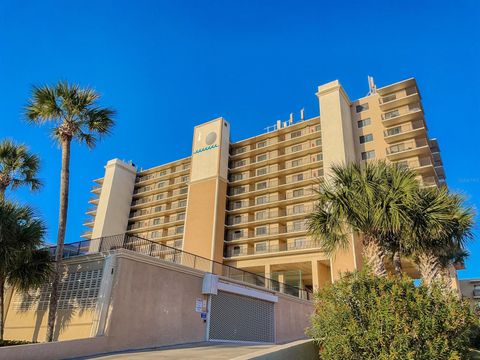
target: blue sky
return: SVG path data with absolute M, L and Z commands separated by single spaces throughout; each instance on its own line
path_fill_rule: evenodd
M 115 132 L 91 151 L 75 145 L 72 152 L 71 189 L 67 241 L 76 241 L 82 231 L 93 179 L 103 176 L 103 165 L 113 157 L 134 161 L 138 166 L 146 168 L 189 155 L 193 125 L 224 115 L 231 124 L 233 141 L 258 134 L 264 128 L 305 106 L 307 117 L 318 115 L 318 103 L 314 94 L 318 85 L 338 78 L 353 100 L 367 94 L 367 75 L 374 75 L 378 87 L 414 76 L 419 84 L 431 137 L 439 138 L 449 186 L 454 190 L 464 192 L 472 205 L 480 204 L 480 179 L 478 141 L 480 130 L 480 105 L 478 98 L 480 48 L 479 35 L 480 3 L 476 1 L 340 1 L 141 1 L 30 1 L 0 0 L 0 138 L 10 137 L 26 144 L 42 158 L 42 177 L 46 186 L 37 194 L 19 191 L 12 195 L 20 201 L 33 204 L 48 222 L 49 240 L 55 241 L 58 207 L 60 152 L 45 129 L 32 127 L 23 121 L 22 111 L 33 85 L 50 84 L 62 79 L 94 87 L 103 95 L 102 103 L 118 110 Z M 480 245 L 478 241 L 468 246 L 472 255 L 460 277 L 480 277 Z

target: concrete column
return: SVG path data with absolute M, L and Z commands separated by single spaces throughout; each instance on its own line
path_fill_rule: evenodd
M 104 237 L 115 235 L 124 234 L 127 228 L 136 176 L 136 169 L 134 165 L 126 163 L 118 159 L 109 160 L 105 168 L 105 173 L 94 222 L 94 226 L 92 232 L 92 239 L 97 239 Z M 90 245 L 90 251 L 93 252 L 97 251 L 101 241 L 92 241 Z
M 222 118 L 218 118 L 195 127 L 192 149 L 190 180 L 188 194 L 183 243 L 183 250 L 222 263 L 223 259 L 225 214 L 229 152 L 229 124 Z M 205 270 L 218 273 L 216 266 Z
M 321 263 L 317 260 L 312 260 L 311 265 L 312 263 L 312 282 L 314 291 L 318 291 L 320 289 L 326 284 L 331 282 L 331 272 L 330 267 L 327 266 Z
M 356 161 L 356 156 L 353 129 L 351 110 L 351 103 L 347 95 L 338 80 L 336 80 L 318 87 L 317 96 L 319 100 L 321 128 L 323 149 L 323 160 L 324 176 L 327 181 L 331 175 L 331 169 L 332 165 L 345 164 Z M 351 271 L 356 269 L 360 266 L 359 245 L 358 241 L 352 236 L 350 240 L 350 245 L 347 249 L 338 251 L 332 258 L 331 263 L 334 279 L 338 278 L 342 272 Z
M 280 292 L 283 293 L 285 292 L 285 277 L 284 273 L 279 273 L 278 280 L 280 284 L 279 287 L 280 285 Z
M 267 284 L 266 285 L 267 288 L 270 289 L 272 288 L 271 283 L 271 266 L 270 264 L 266 264 L 264 273 L 266 278 L 269 279 Z

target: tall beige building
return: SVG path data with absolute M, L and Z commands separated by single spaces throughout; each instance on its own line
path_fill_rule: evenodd
M 331 258 L 325 256 L 307 234 L 304 218 L 314 207 L 313 188 L 319 179 L 328 175 L 332 164 L 373 159 L 385 159 L 415 170 L 423 186 L 439 186 L 445 184 L 445 176 L 437 140 L 429 138 L 419 91 L 414 78 L 376 89 L 371 78 L 369 95 L 352 101 L 337 80 L 318 87 L 319 116 L 304 119 L 280 121 L 259 135 L 234 143 L 230 143 L 230 125 L 225 119 L 220 118 L 195 126 L 191 156 L 146 170 L 138 170 L 135 166 L 116 159 L 107 163 L 104 177 L 95 181 L 96 185 L 92 191 L 96 196 L 89 201 L 93 206 L 87 213 L 92 216 L 85 225 L 91 228 L 82 237 L 95 238 L 124 233 L 133 234 L 292 285 L 316 288 L 335 280 L 341 272 L 361 267 L 361 243 L 352 238 L 350 247 Z

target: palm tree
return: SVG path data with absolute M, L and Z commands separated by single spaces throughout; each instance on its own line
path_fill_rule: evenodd
M 330 256 L 340 247 L 346 247 L 349 243 L 350 231 L 361 234 L 363 243 L 363 255 L 367 264 L 377 276 L 386 276 L 385 259 L 386 253 L 398 245 L 391 244 L 399 241 L 399 234 L 407 218 L 407 204 L 412 201 L 412 197 L 418 185 L 413 172 L 384 162 L 368 162 L 361 165 L 352 163 L 348 165 L 336 165 L 332 167 L 332 174 L 330 178 L 319 185 L 316 208 L 307 220 L 310 234 L 319 242 L 323 251 Z
M 15 144 L 12 140 L 6 139 L 0 142 L 0 199 L 3 199 L 6 191 L 9 187 L 13 189 L 23 186 L 29 186 L 32 191 L 37 190 L 41 187 L 41 183 L 37 176 L 39 169 L 39 159 L 36 155 L 29 153 L 28 148 L 22 144 Z
M 47 335 L 47 341 L 52 341 L 58 300 L 58 289 L 61 270 L 63 249 L 66 230 L 69 190 L 70 143 L 75 140 L 81 143 L 85 143 L 89 148 L 93 148 L 100 137 L 109 134 L 114 124 L 113 119 L 114 113 L 112 109 L 101 107 L 97 105 L 100 95 L 92 89 L 84 88 L 62 81 L 53 86 L 33 87 L 32 96 L 26 108 L 26 117 L 32 123 L 41 125 L 46 124 L 51 126 L 53 138 L 61 145 L 62 155 L 59 218 L 56 254 L 55 253 L 56 266 L 52 282 L 52 292 L 50 296 Z
M 418 190 L 416 201 L 411 203 L 409 214 L 411 224 L 409 234 L 404 240 L 404 252 L 416 260 L 423 283 L 428 286 L 436 280 L 440 280 L 445 277 L 445 270 L 456 261 L 462 260 L 466 256 L 465 249 L 465 242 L 472 237 L 472 232 L 474 213 L 472 208 L 464 206 L 464 199 L 459 195 L 449 193 L 446 188 L 424 188 Z
M 3 340 L 4 330 L 4 303 L 5 287 L 7 283 L 11 286 L 20 290 L 24 291 L 34 287 L 41 286 L 49 280 L 51 273 L 51 257 L 48 251 L 41 248 L 46 230 L 44 223 L 37 217 L 32 209 L 26 206 L 20 206 L 0 199 L 0 340 Z

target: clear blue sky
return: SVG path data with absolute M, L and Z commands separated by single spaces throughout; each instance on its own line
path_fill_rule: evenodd
M 0 6 L 0 138 L 9 137 L 29 145 L 42 159 L 41 176 L 46 185 L 38 195 L 19 190 L 14 196 L 21 201 L 33 204 L 49 223 L 49 241 L 55 241 L 58 210 L 60 151 L 49 137 L 45 129 L 29 126 L 22 119 L 22 110 L 33 84 L 53 83 L 60 79 L 92 86 L 102 94 L 102 103 L 118 110 L 117 125 L 112 136 L 106 139 L 93 151 L 74 145 L 71 168 L 71 190 L 67 241 L 79 240 L 93 178 L 103 177 L 103 167 L 107 160 L 116 157 L 132 161 L 145 168 L 190 155 L 193 125 L 224 115 L 231 124 L 234 141 L 257 134 L 265 127 L 305 106 L 307 116 L 318 115 L 318 103 L 314 94 L 318 85 L 338 78 L 353 100 L 367 94 L 367 75 L 373 75 L 380 86 L 414 76 L 419 83 L 431 136 L 439 138 L 449 186 L 466 194 L 472 204 L 480 204 L 479 136 L 480 128 L 479 84 L 480 80 L 480 4 L 477 0 L 447 1 L 284 1 L 101 1 L 1 0 Z M 479 241 L 469 246 L 472 255 L 460 277 L 480 277 L 480 245 Z

